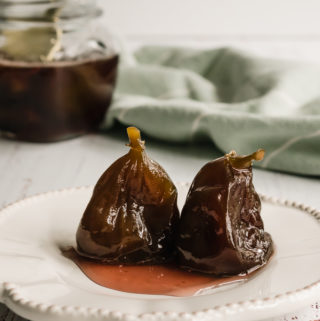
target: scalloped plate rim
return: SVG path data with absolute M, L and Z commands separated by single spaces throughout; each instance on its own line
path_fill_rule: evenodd
M 19 286 L 12 283 L 3 282 L 3 287 L 2 294 L 0 286 L 0 302 L 4 302 L 10 308 L 17 312 L 26 311 L 20 315 L 50 314 L 53 318 L 52 320 L 69 320 L 75 317 L 86 320 L 122 320 L 126 321 L 145 320 L 163 320 L 163 316 L 166 320 L 194 320 L 198 319 L 205 320 L 210 320 L 233 316 L 238 313 L 243 313 L 243 309 L 259 313 L 264 308 L 271 308 L 271 310 L 287 301 L 309 301 L 304 296 L 309 293 L 320 294 L 320 279 L 314 282 L 296 290 L 260 299 L 243 301 L 236 302 L 213 307 L 209 309 L 193 311 L 194 312 L 176 312 L 172 311 L 158 312 L 149 312 L 137 314 L 118 311 L 112 311 L 101 308 L 99 309 L 81 306 L 73 306 L 49 305 L 29 300 L 19 293 Z M 89 190 L 93 188 L 93 184 L 88 186 L 73 187 L 50 191 L 29 196 L 7 205 L 0 209 L 0 225 L 3 215 L 9 215 L 12 210 L 26 205 L 30 202 L 43 200 L 56 195 L 74 193 L 80 190 Z M 312 216 L 320 222 L 320 211 L 304 204 L 259 194 L 262 201 L 273 204 L 297 209 Z M 175 184 L 187 187 L 191 183 L 177 183 Z M 240 317 L 239 320 L 247 320 Z

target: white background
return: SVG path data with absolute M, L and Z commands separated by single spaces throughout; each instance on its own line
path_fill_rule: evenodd
M 122 33 L 131 36 L 176 36 L 191 37 L 196 36 L 205 37 L 224 36 L 263 37 L 285 36 L 304 37 L 318 37 L 320 24 L 319 19 L 320 2 L 316 0 L 271 0 L 265 1 L 255 0 L 131 0 L 100 0 L 99 4 L 104 8 L 109 24 Z

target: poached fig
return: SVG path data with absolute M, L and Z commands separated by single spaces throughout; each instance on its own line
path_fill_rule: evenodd
M 265 264 L 273 252 L 272 237 L 264 231 L 264 225 L 260 215 L 261 205 L 260 199 L 254 188 L 252 181 L 252 160 L 262 160 L 264 154 L 264 150 L 259 150 L 251 155 L 238 157 L 234 151 L 216 160 L 207 163 L 197 174 L 189 190 L 186 202 L 183 208 L 177 234 L 177 248 L 180 265 L 188 269 L 220 276 L 245 274 Z
M 127 131 L 130 142 L 130 151 L 125 155 L 114 162 L 103 174 L 95 186 L 92 197 L 82 217 L 76 236 L 78 254 L 110 264 L 131 264 L 160 263 L 171 259 L 174 248 L 174 235 L 179 217 L 177 205 L 177 189 L 163 168 L 156 162 L 150 159 L 145 152 L 144 143 L 140 138 L 140 131 L 134 127 L 129 127 Z

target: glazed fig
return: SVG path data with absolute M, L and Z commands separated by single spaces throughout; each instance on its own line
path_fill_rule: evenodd
M 130 142 L 130 151 L 125 155 L 114 162 L 103 174 L 95 186 L 92 197 L 82 217 L 76 236 L 78 254 L 110 264 L 131 264 L 160 263 L 171 259 L 174 248 L 174 235 L 179 217 L 177 205 L 177 189 L 163 168 L 156 162 L 150 159 L 145 152 L 144 143 L 140 138 L 140 131 L 134 127 L 129 127 L 127 130 Z
M 272 237 L 264 231 L 264 225 L 260 215 L 261 205 L 260 199 L 254 188 L 252 181 L 252 160 L 262 160 L 264 154 L 264 150 L 259 150 L 251 155 L 245 156 L 239 156 L 233 151 L 223 157 L 207 163 L 197 174 L 188 192 L 187 199 L 182 211 L 177 236 L 177 248 L 180 265 L 184 268 L 219 276 L 226 275 L 235 275 L 246 274 L 265 264 L 273 252 Z

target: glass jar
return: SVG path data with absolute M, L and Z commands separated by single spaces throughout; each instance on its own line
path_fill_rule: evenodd
M 101 21 L 102 12 L 98 9 L 94 0 L 0 0 L 0 131 L 2 136 L 15 139 L 42 142 L 55 141 L 70 138 L 97 129 L 103 120 L 111 101 L 116 79 L 118 57 L 111 37 Z

